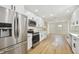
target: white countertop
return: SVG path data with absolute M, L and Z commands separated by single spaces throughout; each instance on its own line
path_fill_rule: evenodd
M 69 34 L 70 34 L 78 38 L 79 38 L 79 34 L 77 34 L 69 32 Z

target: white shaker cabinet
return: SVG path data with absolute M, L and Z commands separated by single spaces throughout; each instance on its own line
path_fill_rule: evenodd
M 25 15 L 25 12 L 24 5 L 1 5 L 2 7 L 13 10 L 17 12 Z
M 15 5 L 15 11 L 20 13 L 23 14 L 24 14 L 25 11 L 24 6 L 25 5 Z
M 33 34 L 29 33 L 27 35 L 27 50 L 31 49 L 32 45 L 32 35 Z
M 11 5 L 0 5 L 3 7 L 9 9 L 11 9 Z
M 67 41 L 70 46 L 72 46 L 72 36 L 73 35 L 69 34 L 67 36 Z
M 76 36 L 72 36 L 72 51 L 77 54 L 79 54 L 79 38 L 75 37 Z
M 79 20 L 74 19 L 73 21 L 72 19 L 72 26 L 79 26 Z
M 75 54 L 76 52 L 76 48 L 77 50 L 76 43 L 76 39 L 77 41 L 76 37 L 72 36 L 72 50 Z
M 44 40 L 45 38 L 46 40 L 47 34 L 46 32 L 40 32 L 40 41 Z
M 3 7 L 8 9 L 15 10 L 15 5 L 0 5 Z
M 38 25 L 36 26 L 42 28 L 44 26 L 43 21 L 44 20 L 39 18 L 37 22 Z
M 79 8 L 77 9 L 76 9 L 72 15 L 72 19 L 71 17 L 72 20 L 71 21 L 73 26 L 79 26 Z
M 76 43 L 76 53 L 79 54 L 79 38 L 77 38 Z

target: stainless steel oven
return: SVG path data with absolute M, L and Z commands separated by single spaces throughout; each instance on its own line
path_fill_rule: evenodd
M 33 33 L 32 38 L 32 47 L 34 47 L 38 45 L 39 43 L 39 38 L 40 40 L 39 33 L 40 32 L 35 32 L 37 33 Z

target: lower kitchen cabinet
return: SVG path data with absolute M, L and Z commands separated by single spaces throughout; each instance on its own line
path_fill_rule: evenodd
M 32 35 L 33 34 L 29 33 L 27 35 L 27 50 L 31 49 L 32 45 Z
M 39 33 L 40 35 L 40 41 L 44 40 L 47 36 L 47 33 L 45 32 L 41 32 Z
M 68 34 L 67 37 L 67 41 L 71 48 L 72 44 L 72 35 Z
M 76 44 L 76 39 L 77 41 L 76 37 L 72 36 L 72 50 L 75 54 L 76 52 L 76 47 L 77 49 Z
M 79 52 L 79 38 L 78 38 L 74 36 L 72 36 L 72 51 L 76 54 L 78 54 Z
M 77 38 L 76 45 L 76 53 L 79 54 L 79 38 Z

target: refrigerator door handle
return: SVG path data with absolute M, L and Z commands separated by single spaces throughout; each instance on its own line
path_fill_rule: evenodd
M 14 20 L 14 34 L 15 38 L 18 38 L 19 36 L 19 22 L 17 14 Z

